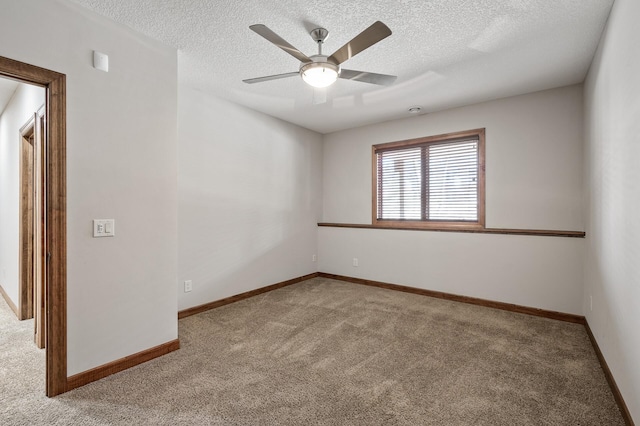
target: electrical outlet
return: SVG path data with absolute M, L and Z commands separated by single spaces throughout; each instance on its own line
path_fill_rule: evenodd
M 192 290 L 192 280 L 188 280 L 184 281 L 184 292 L 191 292 Z
M 591 294 L 590 296 L 590 311 L 594 310 L 593 309 L 593 299 Z
M 312 262 L 316 262 L 317 260 L 317 256 L 318 255 L 314 254 L 312 256 Z
M 353 258 L 353 267 L 358 267 L 359 265 L 359 263 L 358 258 Z

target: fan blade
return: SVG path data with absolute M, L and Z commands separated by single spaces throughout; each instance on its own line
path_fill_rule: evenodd
M 252 25 L 249 28 L 264 38 L 291 55 L 300 61 L 305 63 L 309 62 L 313 62 L 312 60 L 282 38 L 263 24 L 258 24 Z
M 273 80 L 291 77 L 300 75 L 299 74 L 299 72 L 293 72 L 289 73 L 286 73 L 274 75 L 242 80 L 244 81 L 243 82 L 250 84 L 256 83 Z
M 391 30 L 383 23 L 379 21 L 377 21 L 335 52 L 335 53 L 327 59 L 339 66 L 342 63 L 366 49 L 392 34 Z
M 342 69 L 339 78 L 346 79 L 374 84 L 387 86 L 393 84 L 397 78 L 396 76 L 381 74 L 359 71 L 344 69 Z

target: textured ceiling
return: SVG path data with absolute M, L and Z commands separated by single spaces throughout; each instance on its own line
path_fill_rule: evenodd
M 419 105 L 424 113 L 487 100 L 582 82 L 589 67 L 613 0 L 361 0 L 354 1 L 280 0 L 72 0 L 96 12 L 179 49 L 179 78 L 181 83 L 316 131 L 324 133 L 406 116 L 408 107 Z M 240 80 L 298 70 L 299 62 L 250 30 L 249 25 L 263 23 L 308 56 L 316 53 L 316 44 L 307 33 L 320 25 L 330 31 L 323 53 L 331 53 L 377 20 L 381 20 L 394 32 L 391 36 L 344 63 L 345 68 L 399 76 L 394 86 L 384 87 L 342 79 L 327 89 L 312 89 L 298 77 L 249 85 Z

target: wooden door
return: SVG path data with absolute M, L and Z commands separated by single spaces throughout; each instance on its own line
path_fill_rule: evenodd
M 34 182 L 34 145 L 35 137 L 33 128 L 29 127 L 21 132 L 20 181 L 20 196 L 19 203 L 20 215 L 19 244 L 20 248 L 19 283 L 19 302 L 18 317 L 20 321 L 33 318 L 34 289 L 35 289 L 33 272 L 34 272 L 33 256 L 34 250 Z
M 43 124 L 44 118 L 35 112 L 34 121 L 34 185 L 33 197 L 34 213 L 33 218 L 34 238 L 33 265 L 34 287 L 34 341 L 39 348 L 44 348 L 46 339 L 45 332 L 45 312 L 46 276 L 45 272 L 46 240 L 46 199 L 44 191 L 46 187 L 44 164 L 46 164 L 44 156 L 45 137 Z
M 19 320 L 34 318 L 34 341 L 39 348 L 45 348 L 46 288 L 45 257 L 46 252 L 46 198 L 45 194 L 46 182 L 45 157 L 44 106 L 20 129 L 21 139 L 20 180 L 21 193 L 19 210 L 21 217 L 19 235 L 20 233 L 20 297 Z

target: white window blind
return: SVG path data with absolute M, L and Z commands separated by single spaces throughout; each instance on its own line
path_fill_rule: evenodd
M 427 143 L 421 145 L 377 151 L 377 219 L 386 220 L 474 221 L 478 221 L 478 138 L 447 142 Z
M 385 219 L 405 219 L 420 220 L 422 216 L 422 180 L 421 176 L 422 160 L 422 148 L 412 148 L 378 153 L 378 201 L 378 217 Z

